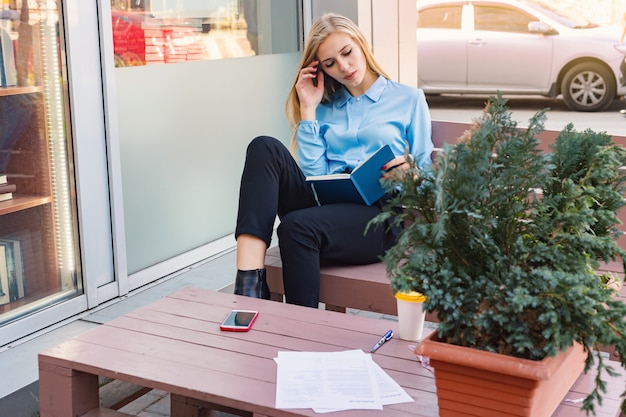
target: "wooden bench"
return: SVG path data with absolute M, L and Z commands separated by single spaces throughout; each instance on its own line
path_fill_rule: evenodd
M 349 308 L 374 312 L 395 316 L 397 312 L 396 300 L 391 289 L 384 264 L 382 262 L 366 265 L 326 266 L 321 268 L 320 275 L 320 301 L 325 304 L 325 309 L 344 312 Z M 272 247 L 267 252 L 265 260 L 265 267 L 267 271 L 267 279 L 271 294 L 273 300 L 282 302 L 284 298 L 284 290 L 282 276 L 282 264 L 278 247 Z M 433 141 L 436 149 L 442 148 L 445 143 L 451 143 L 459 137 L 470 127 L 466 123 L 433 121 L 432 131 Z M 602 266 L 598 272 L 605 272 L 615 274 L 624 279 L 623 265 L 619 262 L 612 262 Z M 542 148 L 547 149 L 548 145 L 556 138 L 558 132 L 550 131 L 544 131 L 539 135 L 542 142 Z M 626 138 L 617 135 L 613 140 L 626 146 Z M 611 348 L 606 349 L 612 359 L 618 360 L 617 353 Z M 426 321 L 438 322 L 435 314 L 427 314 Z M 626 303 L 626 286 L 622 286 L 620 296 Z M 626 226 L 626 210 L 621 210 L 620 219 Z M 626 247 L 626 235 L 622 235 L 619 241 L 621 247 Z
M 93 409 L 80 417 L 132 417 L 131 415 L 110 409 L 104 408 L 96 408 L 98 409 Z
M 320 415 L 309 409 L 277 409 L 275 404 L 277 371 L 275 359 L 279 351 L 340 351 L 356 349 L 367 351 L 389 328 L 397 332 L 397 323 L 393 322 L 302 307 L 202 289 L 186 288 L 77 336 L 39 354 L 39 396 L 41 417 L 129 417 L 122 413 L 99 406 L 98 375 L 171 393 L 171 417 L 199 417 L 212 415 L 213 410 L 249 417 L 312 417 Z M 337 416 L 382 417 L 436 417 L 439 413 L 433 371 L 420 364 L 411 348 L 412 343 L 394 337 L 373 355 L 372 359 L 416 401 L 384 406 L 384 410 L 362 410 L 338 412 Z M 594 376 L 590 373 L 579 377 L 552 417 L 583 417 L 578 400 L 590 393 Z M 219 324 L 232 308 L 259 310 L 259 317 L 249 333 L 219 331 Z M 626 381 L 626 375 L 606 378 L 608 390 L 601 405 L 597 407 L 598 416 L 618 416 L 619 398 Z

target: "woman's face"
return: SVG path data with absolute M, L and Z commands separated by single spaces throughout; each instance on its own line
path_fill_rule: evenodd
M 317 56 L 320 62 L 321 69 L 328 75 L 346 87 L 351 94 L 355 96 L 364 94 L 377 77 L 367 69 L 367 63 L 363 52 L 359 46 L 347 33 L 339 32 L 334 32 L 327 37 L 320 45 L 318 49 Z

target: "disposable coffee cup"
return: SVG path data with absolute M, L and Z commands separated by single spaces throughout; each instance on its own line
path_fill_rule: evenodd
M 406 293 L 396 293 L 395 295 L 397 302 L 398 315 L 399 333 L 399 337 L 404 340 L 411 341 L 419 341 L 422 337 L 425 318 L 425 312 L 422 305 L 426 301 L 426 297 L 422 294 L 414 291 Z

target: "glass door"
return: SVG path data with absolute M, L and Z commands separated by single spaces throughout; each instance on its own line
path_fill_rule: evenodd
M 0 326 L 83 293 L 78 244 L 76 200 L 73 177 L 73 162 L 69 124 L 67 76 L 64 39 L 60 3 L 55 0 L 1 0 L 0 21 Z

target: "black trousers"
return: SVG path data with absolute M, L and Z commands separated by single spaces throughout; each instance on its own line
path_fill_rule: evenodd
M 371 226 L 365 235 L 366 224 L 381 211 L 381 203 L 370 206 L 351 204 L 333 204 L 318 207 L 311 190 L 306 184 L 304 175 L 286 147 L 279 141 L 270 137 L 262 136 L 254 139 L 248 146 L 241 182 L 239 206 L 235 236 L 250 234 L 258 237 L 270 244 L 275 216 L 279 215 L 280 223 L 277 231 L 282 262 L 286 302 L 317 308 L 319 301 L 320 277 L 320 266 L 324 264 L 366 264 L 378 262 L 381 256 L 395 241 L 395 233 L 386 231 L 386 225 Z

